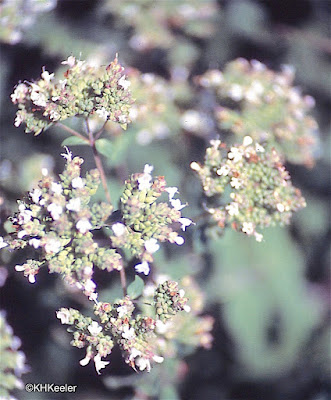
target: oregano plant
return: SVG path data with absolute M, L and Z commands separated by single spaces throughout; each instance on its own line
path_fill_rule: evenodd
M 293 184 L 284 163 L 286 157 L 311 166 L 313 158 L 307 125 L 315 129 L 315 122 L 304 114 L 312 105 L 311 97 L 301 98 L 299 93 L 291 88 L 291 70 L 278 75 L 271 73 L 259 64 L 238 60 L 226 67 L 225 72 L 212 70 L 195 79 L 197 91 L 212 90 L 220 99 L 228 97 L 241 103 L 240 111 L 232 111 L 220 106 L 212 110 L 219 125 L 235 135 L 226 143 L 217 135 L 207 143 L 203 162 L 194 161 L 189 164 L 201 190 L 200 214 L 190 218 L 186 212 L 190 206 L 179 198 L 181 188 L 167 185 L 167 172 L 157 177 L 146 153 L 146 164 L 126 177 L 118 202 L 112 201 L 102 156 L 117 157 L 110 134 L 104 137 L 112 128 L 116 132 L 127 129 L 133 119 L 143 126 L 145 111 L 142 96 L 136 106 L 131 87 L 130 74 L 140 91 L 158 81 L 121 66 L 117 57 L 107 66 L 95 66 L 71 56 L 62 63 L 66 69 L 61 77 L 42 68 L 40 80 L 19 82 L 10 98 L 18 108 L 14 124 L 37 136 L 54 126 L 70 134 L 58 151 L 62 155 L 63 172 L 57 176 L 46 169 L 41 170 L 39 183 L 17 202 L 17 210 L 6 223 L 7 234 L 1 239 L 0 246 L 10 251 L 29 249 L 29 259 L 13 268 L 38 287 L 38 274 L 41 269 L 60 275 L 67 291 L 77 293 L 89 307 L 89 314 L 65 304 L 54 313 L 71 334 L 71 346 L 85 349 L 85 357 L 78 362 L 84 367 L 92 360 L 98 375 L 111 361 L 111 353 L 115 346 L 120 349 L 124 360 L 135 371 L 149 371 L 157 364 L 161 364 L 169 354 L 180 355 L 180 344 L 190 343 L 194 347 L 211 348 L 212 341 L 213 317 L 201 315 L 204 301 L 200 288 L 190 276 L 180 279 L 163 275 L 158 269 L 157 252 L 162 248 L 181 250 L 185 244 L 185 234 L 196 229 L 222 234 L 228 227 L 263 242 L 262 230 L 269 226 L 289 224 L 293 213 L 305 207 L 306 203 L 300 191 Z M 113 301 L 100 294 L 97 269 L 121 286 L 122 296 Z M 90 146 L 96 167 L 83 173 L 84 158 L 73 154 L 73 145 Z M 263 132 L 257 130 L 251 119 L 253 114 L 261 116 L 267 110 L 271 115 L 269 123 L 274 127 L 274 133 L 265 123 Z M 194 111 L 181 110 L 183 129 L 198 124 Z M 289 115 L 275 127 L 275 109 L 285 110 Z M 94 197 L 101 185 L 104 191 L 104 202 L 95 201 Z M 295 131 L 292 136 L 282 137 L 289 124 Z M 80 122 L 81 130 L 69 126 L 73 118 Z M 162 108 L 156 107 L 158 116 L 162 117 Z M 298 138 L 304 128 L 304 141 Z M 295 127 L 291 118 L 298 120 Z M 150 135 L 146 145 L 155 136 Z

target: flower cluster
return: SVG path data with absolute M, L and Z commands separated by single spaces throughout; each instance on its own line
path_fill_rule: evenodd
M 154 296 L 154 300 L 156 311 L 157 318 L 159 318 L 163 322 L 165 322 L 179 312 L 183 310 L 189 313 L 190 308 L 187 304 L 188 299 L 184 296 L 186 292 L 182 289 L 178 289 L 178 283 L 174 281 L 168 280 L 158 286 L 155 292 Z
M 88 317 L 83 316 L 78 310 L 63 308 L 57 312 L 57 316 L 63 324 L 73 325 L 69 329 L 73 334 L 74 338 L 71 343 L 74 346 L 80 348 L 86 347 L 86 357 L 79 363 L 84 366 L 93 358 L 96 370 L 100 374 L 100 369 L 104 368 L 110 362 L 101 360 L 110 354 L 115 344 L 119 346 L 124 355 L 126 362 L 134 369 L 145 370 L 150 371 L 152 362 L 162 363 L 163 359 L 157 352 L 156 320 L 150 317 L 139 314 L 132 316 L 136 308 L 128 295 L 123 299 L 118 301 L 113 304 L 102 302 L 97 302 L 94 307 L 94 314 L 99 317 L 99 322 L 95 321 Z M 172 312 L 170 303 L 167 311 L 173 315 L 185 308 L 178 305 L 183 304 L 188 300 L 181 297 L 181 301 L 173 302 L 173 307 Z M 173 290 L 177 290 L 178 297 L 178 287 L 176 283 L 172 282 Z M 173 293 L 173 299 L 177 294 Z
M 23 271 L 31 283 L 35 283 L 35 276 L 43 264 L 47 263 L 50 273 L 55 272 L 61 274 L 67 283 L 75 286 L 84 291 L 84 294 L 95 300 L 97 296 L 95 289 L 96 285 L 92 279 L 94 266 L 110 271 L 122 268 L 122 258 L 115 250 L 99 246 L 94 239 L 91 231 L 103 227 L 112 210 L 112 206 L 105 203 L 89 205 L 90 198 L 96 191 L 99 184 L 99 170 L 91 170 L 83 179 L 80 175 L 83 158 L 73 157 L 69 151 L 62 155 L 67 159 L 64 171 L 60 176 L 60 181 L 56 181 L 47 171 L 43 171 L 43 176 L 37 187 L 30 192 L 25 200 L 18 202 L 18 211 L 12 219 L 13 231 L 5 240 L 13 250 L 27 246 L 34 248 L 37 253 L 35 259 L 30 259 L 24 264 L 15 266 L 17 271 Z
M 215 92 L 219 102 L 215 107 L 215 116 L 221 129 L 230 131 L 241 138 L 247 135 L 270 148 L 274 147 L 291 162 L 308 166 L 313 166 L 317 148 L 317 123 L 309 114 L 315 103 L 314 99 L 310 96 L 302 96 L 300 89 L 293 86 L 294 72 L 292 67 L 284 66 L 281 72 L 277 73 L 269 69 L 263 64 L 255 60 L 250 62 L 241 58 L 229 63 L 225 68 L 223 73 L 217 70 L 210 70 L 196 80 L 202 86 Z
M 18 350 L 21 345 L 21 340 L 17 337 L 13 335 L 13 331 L 6 321 L 4 312 L 2 310 L 0 313 L 0 357 L 1 361 L 0 372 L 1 377 L 0 386 L 0 399 L 14 399 L 9 392 L 15 389 L 23 389 L 23 383 L 21 379 L 21 375 L 29 371 L 26 363 L 24 352 Z
M 189 276 L 185 276 L 180 281 L 181 288 L 178 292 L 184 311 L 191 311 L 172 315 L 170 319 L 164 317 L 165 314 L 162 313 L 163 318 L 157 320 L 156 325 L 156 332 L 158 336 L 158 343 L 165 356 L 173 353 L 177 349 L 174 349 L 174 342 L 180 344 L 184 344 L 187 352 L 189 352 L 200 346 L 207 349 L 211 348 L 213 339 L 211 332 L 215 320 L 210 315 L 201 316 L 205 301 L 203 293 L 193 278 Z M 158 296 L 163 309 L 165 302 L 165 296 Z M 189 306 L 187 303 L 183 306 L 184 295 L 189 298 Z M 150 288 L 146 287 L 146 292 L 150 292 Z M 158 277 L 158 280 L 164 277 Z M 164 286 L 161 290 L 164 291 Z M 171 298 L 169 304 L 171 304 Z
M 137 173 L 132 175 L 130 179 L 125 182 L 125 188 L 120 200 L 120 207 L 123 222 L 118 222 L 112 225 L 113 234 L 111 238 L 113 246 L 130 250 L 131 254 L 141 260 L 141 264 L 136 265 L 136 271 L 146 275 L 150 272 L 149 263 L 153 261 L 153 255 L 159 248 L 158 242 L 163 242 L 167 241 L 181 246 L 184 242 L 184 238 L 177 233 L 175 229 L 181 228 L 185 232 L 186 227 L 192 224 L 191 220 L 181 216 L 181 210 L 186 206 L 178 199 L 173 198 L 178 191 L 177 187 L 167 187 L 164 177 L 158 177 L 154 179 L 151 174 L 153 167 L 146 163 L 143 173 Z M 169 197 L 169 202 L 157 202 L 157 200 L 165 191 Z
M 143 0 L 119 1 L 115 2 L 108 0 L 105 6 L 105 8 L 122 19 L 125 23 L 134 27 L 135 33 L 130 40 L 130 44 L 132 48 L 142 51 L 157 47 L 168 48 L 176 45 L 176 37 L 173 30 L 179 29 L 190 35 L 203 38 L 210 35 L 214 29 L 213 19 L 217 11 L 217 5 L 215 0 L 209 0 L 202 2 L 199 0 L 192 0 L 188 2 L 185 0 L 155 2 L 152 0 Z
M 118 123 L 125 129 L 130 120 L 129 112 L 132 101 L 131 94 L 128 88 L 131 84 L 123 73 L 124 69 L 118 62 L 117 56 L 107 67 L 97 67 L 88 65 L 85 61 L 80 61 L 71 56 L 61 64 L 69 66 L 64 75 L 64 79 L 55 82 L 54 75 L 43 69 L 40 81 L 19 83 L 11 96 L 12 102 L 18 106 L 15 122 L 17 127 L 23 122 L 26 126 L 26 132 L 34 132 L 35 136 L 55 123 L 76 116 L 88 117 L 96 113 L 105 120 L 110 120 Z
M 0 5 L 0 41 L 11 44 L 15 44 L 21 41 L 23 37 L 23 33 L 25 29 L 33 24 L 40 13 L 49 11 L 55 8 L 58 0 L 3 0 Z
M 229 223 L 235 229 L 243 232 L 248 235 L 254 235 L 257 241 L 261 241 L 264 236 L 256 231 L 258 227 L 262 228 L 278 224 L 288 224 L 293 213 L 306 205 L 305 200 L 301 195 L 300 190 L 292 186 L 289 174 L 286 170 L 278 153 L 273 149 L 268 152 L 259 144 L 253 141 L 250 136 L 245 136 L 242 145 L 235 145 L 229 149 L 219 140 L 211 140 L 211 147 L 207 148 L 203 167 L 194 161 L 190 167 L 198 173 L 206 196 L 211 198 L 216 195 L 217 199 L 221 198 L 223 202 L 215 207 L 208 208 L 209 213 L 222 229 Z M 230 192 L 228 200 L 225 196 L 228 191 Z
M 152 73 L 141 74 L 138 70 L 132 69 L 128 71 L 128 76 L 132 84 L 132 92 L 136 100 L 134 105 L 131 107 L 129 116 L 132 122 L 134 122 L 134 128 L 137 132 L 136 137 L 137 142 L 142 145 L 148 145 L 154 139 L 163 139 L 179 131 L 179 115 L 178 110 L 174 103 L 174 94 L 170 83 Z

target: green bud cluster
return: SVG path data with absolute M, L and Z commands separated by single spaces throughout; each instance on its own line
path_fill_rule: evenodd
M 154 298 L 154 305 L 157 318 L 164 322 L 171 318 L 175 315 L 180 311 L 190 311 L 187 305 L 188 299 L 184 295 L 185 293 L 183 289 L 179 290 L 178 283 L 174 281 L 168 280 L 158 286 L 155 291 Z
M 216 94 L 218 102 L 214 110 L 215 117 L 221 129 L 229 131 L 240 138 L 248 135 L 270 150 L 273 146 L 289 161 L 296 164 L 303 164 L 310 167 L 314 165 L 318 145 L 317 124 L 313 117 L 308 114 L 314 106 L 315 102 L 311 96 L 303 96 L 298 88 L 293 86 L 294 72 L 292 67 L 284 66 L 282 72 L 277 73 L 269 69 L 263 64 L 255 60 L 249 62 L 244 59 L 240 58 L 227 64 L 222 74 L 219 70 L 210 70 L 196 80 L 202 86 L 211 90 Z M 229 103 L 237 103 L 238 107 L 229 106 Z
M 31 283 L 35 283 L 35 276 L 43 264 L 48 264 L 49 271 L 61 274 L 68 283 L 74 285 L 83 290 L 87 296 L 96 296 L 95 289 L 95 284 L 92 280 L 93 268 L 97 267 L 109 271 L 122 269 L 122 259 L 115 249 L 100 246 L 94 239 L 91 231 L 105 226 L 108 218 L 114 209 L 111 205 L 104 203 L 90 205 L 91 196 L 95 193 L 99 184 L 99 174 L 97 170 L 87 172 L 84 179 L 80 176 L 83 159 L 74 156 L 69 152 L 63 156 L 67 159 L 65 168 L 58 182 L 45 171 L 43 177 L 36 188 L 30 192 L 24 201 L 19 201 L 18 211 L 11 219 L 14 232 L 8 235 L 6 241 L 12 249 L 22 248 L 28 245 L 35 249 L 36 255 L 35 259 L 31 259 L 21 266 L 17 265 L 16 270 L 23 271 Z
M 25 356 L 23 352 L 19 350 L 21 343 L 20 339 L 13 335 L 13 331 L 11 327 L 7 322 L 5 317 L 5 313 L 1 310 L 0 315 L 0 358 L 1 362 L 0 367 L 0 399 L 13 399 L 10 392 L 16 389 L 23 389 L 23 383 L 21 379 L 21 375 L 29 371 L 25 363 Z
M 206 149 L 205 162 L 201 167 L 198 163 L 193 162 L 190 167 L 197 172 L 201 180 L 205 195 L 218 203 L 216 206 L 208 208 L 209 213 L 222 229 L 230 222 L 233 229 L 244 232 L 248 235 L 254 235 L 257 241 L 262 241 L 262 235 L 256 232 L 257 227 L 263 228 L 270 226 L 288 224 L 294 212 L 306 206 L 305 201 L 301 194 L 300 190 L 294 187 L 278 153 L 273 149 L 268 153 L 259 143 L 254 143 L 251 137 L 245 136 L 242 145 L 235 145 L 229 149 L 219 140 L 211 141 L 211 147 Z M 230 192 L 228 201 L 225 197 L 226 192 Z
M 191 0 L 188 5 L 186 0 L 154 2 L 153 0 L 120 0 L 116 2 L 108 0 L 104 7 L 109 11 L 122 19 L 124 23 L 134 27 L 135 34 L 130 41 L 131 47 L 141 50 L 145 50 L 156 47 L 168 48 L 172 46 L 176 46 L 176 37 L 173 32 L 173 29 L 179 29 L 190 35 L 203 38 L 210 35 L 214 29 L 213 18 L 217 10 L 217 4 L 215 0 L 206 0 L 202 2 L 199 0 Z
M 15 126 L 19 126 L 23 122 L 26 126 L 25 132 L 32 132 L 37 135 L 58 121 L 63 121 L 71 117 L 78 116 L 87 118 L 91 115 L 96 114 L 108 120 L 119 123 L 124 130 L 130 121 L 129 112 L 132 100 L 130 91 L 128 89 L 130 82 L 125 80 L 124 69 L 118 62 L 117 56 L 107 67 L 103 66 L 99 67 L 90 66 L 84 61 L 77 61 L 75 57 L 71 56 L 61 64 L 67 64 L 68 68 L 64 75 L 64 79 L 53 82 L 54 74 L 50 74 L 44 70 L 41 75 L 41 79 L 33 83 L 27 82 L 18 84 L 11 96 L 13 103 L 18 105 L 19 110 L 16 115 Z

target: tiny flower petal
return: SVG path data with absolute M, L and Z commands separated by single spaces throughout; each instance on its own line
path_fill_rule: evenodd
M 83 234 L 84 234 L 89 231 L 92 227 L 92 226 L 88 220 L 88 219 L 85 218 L 80 220 L 76 223 L 76 226 L 77 230 Z
M 154 238 L 150 238 L 152 239 L 147 240 L 144 245 L 146 250 L 151 254 L 155 253 L 160 247 L 158 243 L 157 245 L 157 240 Z
M 178 221 L 179 222 L 181 223 L 181 228 L 184 232 L 186 229 L 186 227 L 191 226 L 189 225 L 193 224 L 193 221 L 188 218 L 186 218 L 182 217 L 184 218 L 179 218 Z
M 82 178 L 81 177 L 77 177 L 72 180 L 72 187 L 75 188 L 83 188 L 84 186 L 84 182 Z
M 149 264 L 145 261 L 144 261 L 141 263 L 136 265 L 135 268 L 136 272 L 141 273 L 142 273 L 147 276 L 149 274 L 150 270 Z
M 100 374 L 100 370 L 106 367 L 110 362 L 108 361 L 103 361 L 102 362 L 101 357 L 99 353 L 94 357 L 95 368 L 99 376 Z
M 95 321 L 93 321 L 88 327 L 88 329 L 92 336 L 96 336 L 102 331 L 102 327 Z
M 119 237 L 125 234 L 126 230 L 126 228 L 124 224 L 120 223 L 117 223 L 113 224 L 112 227 L 111 227 L 113 231 L 115 236 L 118 237 Z

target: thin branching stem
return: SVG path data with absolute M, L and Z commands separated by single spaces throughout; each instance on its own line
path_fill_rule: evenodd
M 90 143 L 89 139 L 73 129 L 65 125 L 58 121 L 56 125 L 60 127 L 71 134 L 81 139 L 89 144 Z

